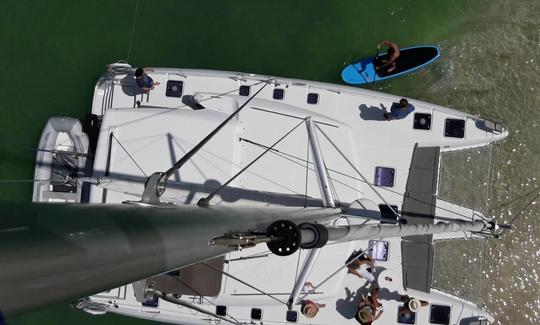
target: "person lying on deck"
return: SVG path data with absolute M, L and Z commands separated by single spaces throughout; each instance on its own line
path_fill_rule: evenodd
M 367 279 L 370 283 L 375 283 L 375 278 L 374 274 L 376 268 L 374 260 L 369 256 L 363 253 L 347 266 L 348 272 L 357 276 L 363 278 Z M 357 253 L 354 251 L 353 255 Z

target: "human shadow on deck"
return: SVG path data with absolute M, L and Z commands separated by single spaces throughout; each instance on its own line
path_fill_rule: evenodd
M 121 80 L 122 90 L 126 96 L 136 96 L 142 94 L 143 92 L 142 88 L 137 84 L 135 78 L 133 74 L 129 74 Z
M 353 293 L 348 287 L 345 287 L 345 294 L 346 294 L 345 298 L 341 298 L 336 301 L 336 309 L 344 318 L 349 319 L 353 319 L 357 312 L 357 307 L 359 303 L 362 298 L 362 294 L 367 292 L 367 287 L 369 283 L 368 281 L 365 281 L 364 285 L 362 286 Z
M 364 120 L 380 121 L 384 121 L 385 120 L 384 115 L 385 111 L 384 106 L 379 107 L 375 106 L 368 106 L 365 104 L 363 104 L 359 106 L 360 113 L 360 117 Z
M 367 121 L 385 121 L 384 117 L 384 113 L 387 113 L 385 108 L 381 103 L 381 107 L 373 106 L 368 106 L 365 104 L 361 104 L 363 105 L 357 106 L 360 111 L 360 118 Z

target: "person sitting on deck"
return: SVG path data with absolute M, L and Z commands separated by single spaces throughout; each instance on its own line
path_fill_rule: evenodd
M 380 317 L 383 312 L 383 307 L 378 300 L 379 286 L 375 284 L 371 287 L 371 292 L 370 296 L 362 298 L 358 305 L 358 309 L 355 318 L 360 324 L 365 325 L 369 325 Z
M 403 98 L 398 102 L 400 103 L 393 103 L 390 109 L 390 112 L 386 112 L 382 115 L 384 115 L 384 119 L 387 121 L 398 119 L 402 119 L 409 115 L 409 114 L 415 110 L 415 108 L 413 105 L 409 104 L 407 99 Z
M 375 283 L 375 277 L 373 274 L 375 271 L 376 266 L 374 261 L 371 257 L 364 253 L 356 258 L 350 264 L 349 261 L 351 260 L 347 260 L 348 268 L 348 272 L 357 276 L 361 278 L 365 278 L 371 283 Z M 352 256 L 357 255 L 356 250 Z
M 400 55 L 400 51 L 398 45 L 388 40 L 384 40 L 376 46 L 379 51 L 383 45 L 388 45 L 387 55 L 377 56 L 375 64 L 375 70 L 380 74 L 388 74 L 392 72 L 396 69 L 396 62 Z
M 146 73 L 154 71 L 153 69 L 145 68 L 137 68 L 135 72 L 136 81 L 138 86 L 142 89 L 144 93 L 147 93 L 161 83 L 158 82 L 154 82 L 152 78 Z

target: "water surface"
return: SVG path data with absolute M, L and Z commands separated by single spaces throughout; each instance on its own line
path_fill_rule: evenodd
M 437 103 L 470 112 L 503 118 L 511 131 L 509 139 L 497 147 L 489 201 L 492 209 L 487 212 L 502 221 L 510 221 L 538 192 L 540 173 L 539 99 L 540 1 L 471 0 L 441 1 L 423 0 L 367 2 L 363 1 L 175 1 L 171 0 L 59 1 L 4 0 L 0 5 L 1 89 L 0 114 L 0 200 L 27 201 L 31 198 L 31 183 L 4 181 L 10 179 L 29 180 L 33 175 L 34 151 L 42 129 L 48 117 L 66 115 L 83 118 L 90 109 L 94 83 L 108 63 L 124 58 L 138 66 L 165 66 L 233 70 L 340 83 L 339 74 L 342 67 L 353 59 L 374 54 L 376 44 L 383 39 L 390 39 L 403 46 L 434 44 L 441 46 L 442 58 L 429 68 L 407 77 L 376 85 L 378 90 Z M 443 243 L 437 246 L 436 268 L 439 273 L 435 280 L 438 287 L 480 300 L 497 319 L 498 324 L 540 324 L 540 288 L 538 274 L 540 268 L 539 207 L 531 203 L 516 221 L 516 230 L 499 240 L 486 242 Z M 115 316 L 92 317 L 71 309 L 67 304 L 60 304 L 14 318 L 9 324 L 151 324 L 151 322 Z M 460 167 L 454 177 L 447 180 L 458 188 L 463 187 L 461 199 L 483 202 L 481 198 L 471 198 L 477 191 L 459 182 L 470 166 L 456 161 Z

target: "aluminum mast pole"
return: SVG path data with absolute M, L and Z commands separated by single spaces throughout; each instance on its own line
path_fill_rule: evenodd
M 183 267 L 206 259 L 222 255 L 236 248 L 232 246 L 210 246 L 208 241 L 224 234 L 237 233 L 265 232 L 269 225 L 278 220 L 288 219 L 298 223 L 330 220 L 339 216 L 342 210 L 324 208 L 232 207 L 218 206 L 204 208 L 186 205 L 173 208 L 147 208 L 136 205 L 118 204 L 21 204 L 0 202 L 0 264 L 0 311 L 6 316 L 58 301 L 63 301 L 97 293 L 144 278 Z
M 489 222 L 481 221 L 455 221 L 451 222 L 440 222 L 436 224 L 422 224 L 388 225 L 382 224 L 345 226 L 343 227 L 327 227 L 329 238 L 330 241 L 341 242 L 366 239 L 399 237 L 419 235 L 425 235 L 441 233 L 448 233 L 469 231 L 470 232 L 479 232 L 487 229 L 494 230 L 495 225 Z

